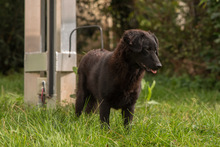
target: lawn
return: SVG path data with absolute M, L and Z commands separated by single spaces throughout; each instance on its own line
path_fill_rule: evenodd
M 118 110 L 111 110 L 110 121 L 111 129 L 100 129 L 99 114 L 85 115 L 84 113 L 80 118 L 76 118 L 74 112 L 74 106 L 70 106 L 62 107 L 58 105 L 56 109 L 50 109 L 26 106 L 23 102 L 23 75 L 19 74 L 8 76 L 0 76 L 0 146 L 88 146 L 175 146 L 220 146 L 220 91 L 216 88 L 210 89 L 200 88 L 200 85 L 186 78 L 168 78 L 163 75 L 151 76 L 147 75 L 145 80 L 151 82 L 155 80 L 156 84 L 153 90 L 151 99 L 153 103 L 146 105 L 146 92 L 143 92 L 136 105 L 134 120 L 129 130 L 124 129 L 121 117 L 121 112 Z

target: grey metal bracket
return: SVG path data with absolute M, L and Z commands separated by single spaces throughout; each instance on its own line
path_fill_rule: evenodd
M 71 43 L 72 35 L 74 32 L 75 31 L 79 29 L 92 28 L 98 28 L 100 30 L 101 40 L 101 51 L 104 47 L 103 38 L 103 32 L 101 27 L 97 25 L 92 25 L 88 26 L 84 26 L 78 27 L 71 31 L 69 38 L 69 58 L 71 56 L 70 52 L 71 54 Z
M 43 71 L 47 71 L 47 53 L 45 52 L 41 53 L 27 53 L 25 54 L 24 63 L 24 68 L 25 72 L 30 72 Z

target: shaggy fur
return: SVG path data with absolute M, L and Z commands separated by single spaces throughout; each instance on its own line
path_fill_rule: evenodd
M 125 126 L 132 121 L 136 101 L 138 98 L 141 88 L 141 80 L 144 76 L 145 70 L 150 71 L 155 74 L 158 68 L 162 66 L 158 58 L 158 41 L 155 35 L 149 32 L 144 31 L 140 30 L 127 30 L 123 35 L 117 47 L 114 52 L 99 49 L 88 52 L 83 58 L 80 63 L 78 70 L 78 86 L 76 103 L 75 107 L 77 116 L 80 116 L 85 105 L 86 106 L 85 113 L 90 113 L 99 108 L 100 112 L 100 119 L 102 123 L 107 123 L 109 126 L 109 120 L 110 108 L 118 109 L 122 109 L 122 114 L 124 121 Z

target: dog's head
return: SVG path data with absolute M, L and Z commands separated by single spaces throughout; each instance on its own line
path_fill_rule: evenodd
M 154 34 L 153 33 L 140 30 L 136 30 L 132 29 L 133 30 L 128 30 L 124 32 L 123 38 L 122 38 L 129 50 L 129 58 L 134 62 L 141 68 L 143 68 L 147 71 L 149 71 L 153 73 L 154 74 L 156 74 L 158 69 L 162 67 L 162 65 L 158 57 L 158 53 L 159 45 L 158 40 Z

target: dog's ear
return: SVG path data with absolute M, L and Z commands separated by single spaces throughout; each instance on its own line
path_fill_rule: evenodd
M 142 49 L 143 41 L 142 37 L 143 39 L 143 36 L 141 32 L 131 31 L 127 32 L 125 32 L 123 39 L 124 41 L 129 47 L 132 51 L 136 52 L 140 52 Z
M 157 38 L 153 32 L 152 34 L 149 30 L 149 33 L 153 38 L 157 45 L 158 48 L 159 46 L 159 42 Z
M 133 42 L 134 45 L 133 48 L 130 48 L 135 52 L 141 52 L 142 51 L 143 41 L 143 35 L 138 35 L 140 36 L 137 36 Z

